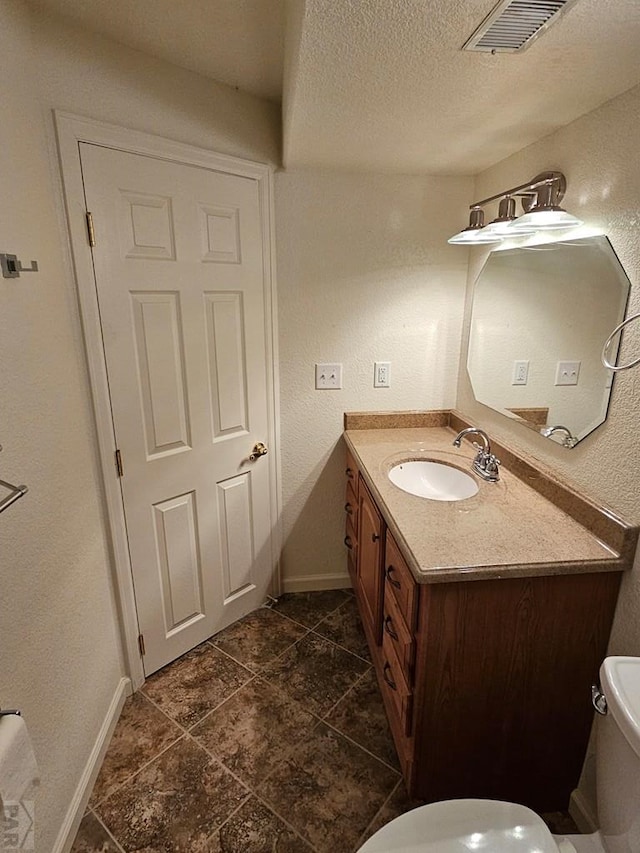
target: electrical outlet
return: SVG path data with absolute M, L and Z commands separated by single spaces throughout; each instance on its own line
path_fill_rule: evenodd
M 529 361 L 527 360 L 516 360 L 513 364 L 513 368 L 512 385 L 526 385 L 528 381 Z
M 385 388 L 390 387 L 390 362 L 376 362 L 374 365 L 374 387 L 379 388 Z
M 323 363 L 319 364 L 315 364 L 315 388 L 319 390 L 334 390 L 342 388 L 342 364 L 336 363 Z
M 581 365 L 581 361 L 559 361 L 557 364 L 555 383 L 556 386 L 560 386 L 577 385 L 578 383 L 580 369 Z

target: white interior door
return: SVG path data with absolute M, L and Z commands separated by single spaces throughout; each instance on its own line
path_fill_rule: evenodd
M 268 443 L 269 425 L 262 230 L 257 180 L 81 142 L 80 153 L 87 209 L 92 212 L 96 239 L 93 258 L 116 441 L 124 467 L 121 485 L 139 624 L 145 645 L 144 670 L 149 674 L 264 602 L 272 577 L 270 470 L 265 457 L 249 460 L 256 442 Z

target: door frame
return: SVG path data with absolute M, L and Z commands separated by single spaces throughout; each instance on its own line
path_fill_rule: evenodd
M 281 591 L 280 558 L 282 539 L 281 520 L 282 516 L 279 405 L 275 256 L 273 169 L 270 165 L 245 160 L 61 111 L 53 110 L 71 254 L 77 291 L 93 405 L 106 511 L 111 544 L 115 586 L 118 599 L 122 642 L 126 666 L 134 688 L 139 688 L 146 680 L 138 644 L 139 630 L 120 479 L 117 475 L 115 463 L 116 445 L 92 254 L 87 235 L 86 210 L 79 146 L 81 142 L 99 145 L 128 153 L 150 156 L 172 162 L 201 167 L 257 180 L 262 229 L 267 368 L 268 430 L 271 501 L 271 563 L 274 570 L 270 593 L 277 596 Z

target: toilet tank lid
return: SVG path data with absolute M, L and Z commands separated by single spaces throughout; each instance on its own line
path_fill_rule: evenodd
M 636 754 L 640 756 L 640 658 L 627 656 L 612 656 L 605 659 L 600 670 L 601 686 L 607 701 L 608 712 L 612 715 L 623 734 Z

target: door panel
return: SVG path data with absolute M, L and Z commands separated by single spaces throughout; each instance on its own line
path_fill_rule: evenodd
M 254 556 L 251 511 L 251 483 L 248 474 L 242 474 L 223 483 L 218 483 L 220 523 L 225 602 L 233 597 L 248 593 L 254 587 L 253 576 Z
M 203 616 L 203 597 L 201 569 L 196 522 L 195 494 L 192 492 L 154 505 L 154 517 L 158 556 L 158 571 L 160 577 L 166 629 L 169 633 L 175 630 L 187 620 Z
M 241 432 L 246 433 L 248 429 L 247 418 L 247 380 L 244 337 L 244 310 L 242 300 L 242 293 L 205 293 L 205 304 L 207 315 L 207 337 L 211 390 L 213 430 L 213 440 L 217 441 Z
M 93 256 L 116 439 L 123 461 L 122 491 L 139 622 L 145 641 L 144 673 L 149 674 L 262 603 L 272 580 L 270 478 L 267 460 L 248 460 L 254 444 L 269 437 L 262 232 L 257 180 L 83 143 L 80 148 L 87 207 L 92 211 L 97 238 Z

